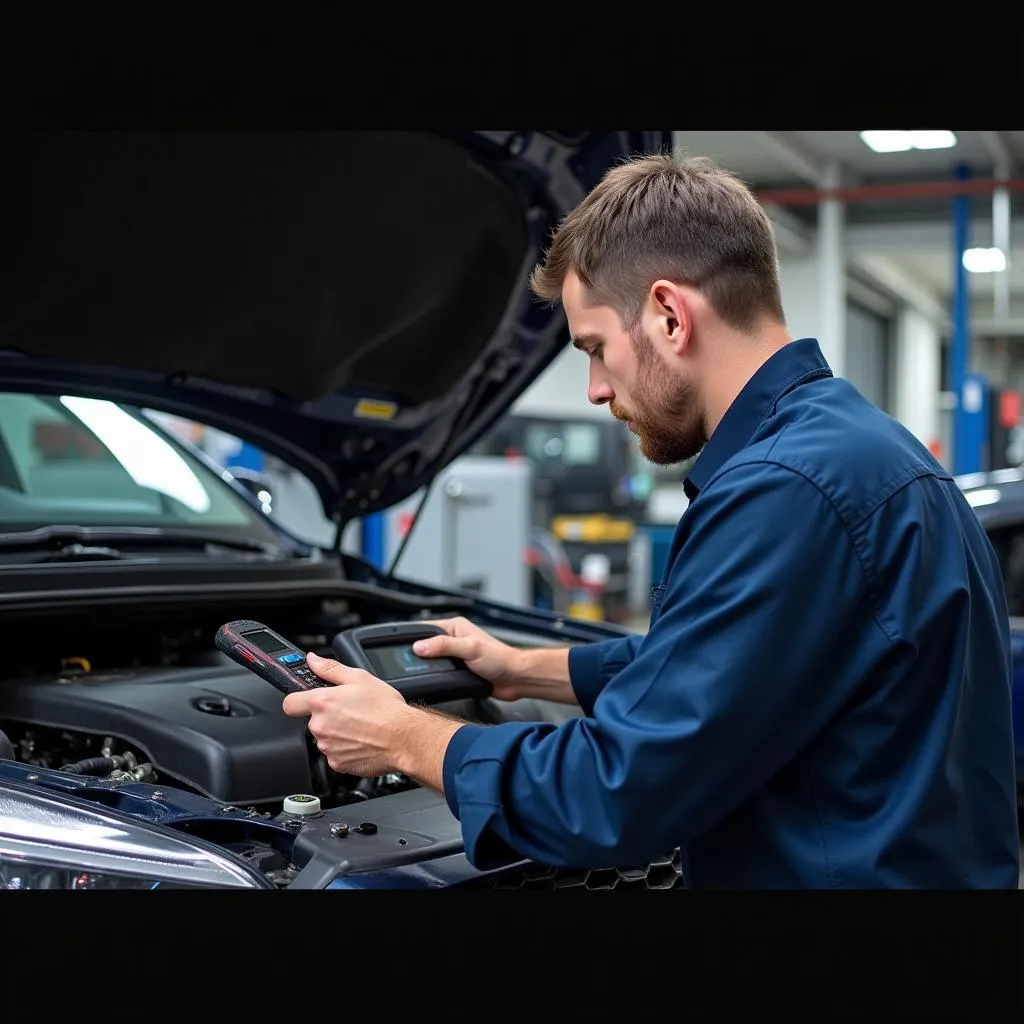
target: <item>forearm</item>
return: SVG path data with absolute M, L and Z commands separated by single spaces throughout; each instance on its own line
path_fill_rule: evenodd
M 444 786 L 443 773 L 445 754 L 452 737 L 467 722 L 444 713 L 431 709 L 408 706 L 395 723 L 390 761 L 395 769 L 421 785 L 429 787 L 443 793 Z
M 518 697 L 545 700 L 565 704 L 577 704 L 577 698 L 571 682 L 568 661 L 569 647 L 552 649 L 546 648 L 518 650 L 514 666 L 514 679 L 512 685 Z

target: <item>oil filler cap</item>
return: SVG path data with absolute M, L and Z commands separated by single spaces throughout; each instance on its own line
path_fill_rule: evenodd
M 321 804 L 319 798 L 313 795 L 305 794 L 294 794 L 284 798 L 283 807 L 284 813 L 300 816 L 313 816 L 321 813 Z
M 208 714 L 220 716 L 231 716 L 233 709 L 231 703 L 227 698 L 221 697 L 202 697 L 196 699 L 193 703 L 197 710 Z

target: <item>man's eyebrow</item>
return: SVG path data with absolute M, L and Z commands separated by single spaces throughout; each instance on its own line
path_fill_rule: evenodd
M 572 337 L 571 342 L 573 346 L 579 350 L 584 350 L 587 345 L 603 342 L 599 334 L 584 334 Z

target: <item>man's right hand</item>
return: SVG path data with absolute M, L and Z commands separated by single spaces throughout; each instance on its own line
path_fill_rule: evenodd
M 418 641 L 413 645 L 414 652 L 421 657 L 452 657 L 462 660 L 469 670 L 492 684 L 494 699 L 512 701 L 526 697 L 535 697 L 569 704 L 576 703 L 568 673 L 568 648 L 529 650 L 518 649 L 502 642 L 463 617 L 429 621 L 444 631 L 445 635 Z

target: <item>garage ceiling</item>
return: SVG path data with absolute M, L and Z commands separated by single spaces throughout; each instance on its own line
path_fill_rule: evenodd
M 678 154 L 705 155 L 740 175 L 757 192 L 817 189 L 827 184 L 826 170 L 831 164 L 838 172 L 840 186 L 903 184 L 949 181 L 958 163 L 970 164 L 974 179 L 988 179 L 1007 174 L 1012 178 L 1024 177 L 1024 131 L 954 131 L 958 141 L 953 148 L 876 154 L 861 140 L 859 131 L 683 131 L 674 133 Z M 952 200 L 944 196 L 848 202 L 846 209 L 848 249 L 873 259 L 885 259 L 948 309 L 953 291 Z M 1011 317 L 1024 321 L 1024 192 L 1013 190 L 1009 279 Z M 993 317 L 995 293 L 1001 274 L 968 274 L 974 316 L 981 319 Z M 992 195 L 987 193 L 972 198 L 972 245 L 992 245 Z M 771 208 L 790 229 L 813 228 L 817 214 L 814 203 Z
M 953 272 L 953 258 L 950 251 L 933 250 L 908 250 L 888 254 L 893 261 L 938 295 L 946 295 Z M 1011 294 L 1024 297 L 1024 239 L 1011 250 L 1009 273 Z M 994 295 L 996 274 L 972 274 L 970 278 L 973 296 L 980 298 L 987 297 L 991 300 Z M 984 314 L 989 315 L 987 306 Z
M 864 180 L 883 180 L 916 175 L 923 179 L 948 177 L 953 163 L 966 162 L 973 166 L 977 177 L 994 175 L 996 161 L 990 146 L 992 135 L 999 136 L 1012 159 L 1024 160 L 1024 131 L 1000 132 L 955 131 L 957 146 L 944 150 L 915 150 L 893 153 L 875 153 L 861 140 L 859 131 L 783 132 L 776 134 L 792 144 L 807 148 L 821 159 L 834 159 Z

